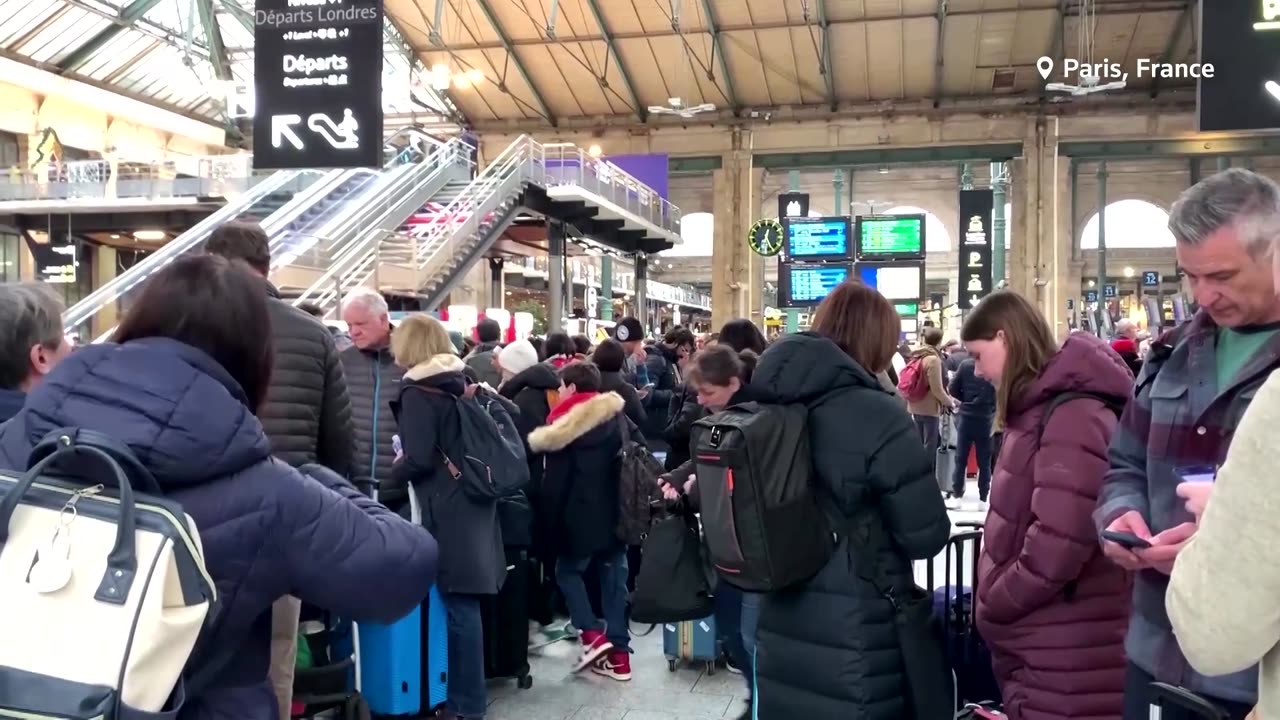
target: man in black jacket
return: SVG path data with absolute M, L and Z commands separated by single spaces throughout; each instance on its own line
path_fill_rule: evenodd
M 948 393 L 960 403 L 957 415 L 957 430 L 956 451 L 950 497 L 947 504 L 950 509 L 959 509 L 965 488 L 967 461 L 971 447 L 975 450 L 978 468 L 980 501 L 984 510 L 990 489 L 993 460 L 992 425 L 996 407 L 995 389 L 991 383 L 975 374 L 976 362 L 968 358 L 960 363 L 950 383 Z
M 208 253 L 240 261 L 263 277 L 275 347 L 275 362 L 265 404 L 257 413 L 275 456 L 294 467 L 318 463 L 347 478 L 352 472 L 355 447 L 352 409 L 341 363 L 330 331 L 319 320 L 282 300 L 276 288 L 267 279 L 270 269 L 270 246 L 266 232 L 256 223 L 228 222 L 213 230 L 204 247 Z M 270 673 L 282 717 L 290 717 L 300 601 L 287 595 L 274 603 Z

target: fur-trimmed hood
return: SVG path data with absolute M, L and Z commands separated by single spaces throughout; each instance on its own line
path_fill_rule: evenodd
M 621 396 L 613 392 L 608 392 L 593 396 L 576 405 L 549 425 L 538 428 L 529 434 L 528 441 L 530 449 L 540 453 L 555 452 L 563 449 L 596 428 L 614 419 L 624 408 L 625 403 Z
M 412 367 L 406 372 L 404 377 L 406 381 L 415 382 L 434 376 L 449 372 L 463 372 L 466 366 L 464 361 L 456 355 L 450 354 L 438 354 Z

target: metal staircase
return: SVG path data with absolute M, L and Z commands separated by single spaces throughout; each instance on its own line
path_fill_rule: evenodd
M 327 267 L 329 256 L 342 251 L 347 243 L 370 227 L 398 227 L 430 194 L 454 179 L 470 176 L 470 148 L 456 140 L 450 143 L 432 142 L 433 151 L 406 162 L 406 155 L 398 154 L 380 172 L 366 169 L 328 171 L 284 171 L 275 173 L 246 193 L 106 284 L 67 311 L 63 318 L 64 329 L 87 339 L 89 322 L 110 303 L 119 302 L 123 312 L 148 278 L 171 261 L 187 253 L 200 251 L 214 228 L 230 220 L 258 221 L 271 239 L 272 278 L 294 265 Z M 405 206 L 412 205 L 391 224 L 386 219 L 371 226 L 371 209 Z M 98 333 L 98 342 L 107 336 L 113 329 Z
M 333 263 L 294 303 L 314 302 L 330 314 L 336 310 L 341 297 L 350 289 L 362 286 L 409 291 L 425 296 L 427 308 L 435 307 L 514 219 L 528 184 L 547 181 L 542 146 L 526 136 L 521 136 L 469 183 L 446 185 L 434 199 L 445 206 L 436 212 L 437 219 L 419 232 L 371 233 L 365 242 L 353 246 Z

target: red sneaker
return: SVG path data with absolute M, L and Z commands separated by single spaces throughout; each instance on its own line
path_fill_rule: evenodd
M 619 681 L 627 681 L 631 680 L 630 661 L 630 656 L 628 652 L 614 650 L 598 660 L 590 666 L 593 673 Z
M 583 649 L 578 659 L 573 667 L 572 672 L 579 672 L 586 668 L 610 651 L 613 647 L 612 643 L 605 637 L 604 633 L 598 630 L 583 630 L 580 637 Z

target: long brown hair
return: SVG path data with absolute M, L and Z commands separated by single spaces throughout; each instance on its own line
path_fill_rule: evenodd
M 997 419 L 1001 424 L 1005 423 L 1012 398 L 1023 392 L 1039 375 L 1056 352 L 1058 347 L 1048 323 L 1038 309 L 1022 296 L 1010 290 L 1002 290 L 989 295 L 972 310 L 962 327 L 961 338 L 964 342 L 994 340 L 999 332 L 1003 332 L 1007 355 L 997 388 Z
M 888 300 L 876 290 L 857 280 L 848 280 L 833 289 L 817 308 L 811 324 L 812 331 L 831 340 L 852 359 L 870 373 L 875 374 L 888 369 L 901 334 L 901 320 Z

